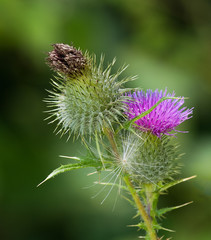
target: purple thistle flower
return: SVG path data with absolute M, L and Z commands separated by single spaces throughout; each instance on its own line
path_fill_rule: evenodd
M 180 99 L 173 99 L 165 100 L 159 104 L 156 108 L 147 115 L 134 122 L 139 126 L 140 130 L 145 131 L 149 131 L 153 134 L 159 137 L 163 134 L 168 135 L 174 135 L 177 133 L 169 134 L 173 130 L 179 132 L 175 128 L 180 124 L 186 120 L 192 117 L 191 115 L 193 111 L 193 108 L 189 109 L 186 107 L 181 108 L 184 102 L 184 98 Z M 126 103 L 128 109 L 125 113 L 130 120 L 138 116 L 142 113 L 146 111 L 153 106 L 163 97 L 174 97 L 175 93 L 170 94 L 169 92 L 167 95 L 167 88 L 163 93 L 162 89 L 160 92 L 157 90 L 153 91 L 149 89 L 146 92 L 142 91 L 137 91 L 133 93 L 127 93 L 126 96 L 132 97 L 132 100 Z

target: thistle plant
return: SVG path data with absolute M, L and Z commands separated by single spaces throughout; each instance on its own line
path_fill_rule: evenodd
M 80 168 L 95 168 L 98 174 L 109 171 L 105 179 L 111 178 L 107 183 L 101 181 L 97 182 L 106 186 L 110 186 L 110 190 L 102 202 L 106 199 L 113 188 L 117 187 L 122 190 L 123 194 L 131 196 L 126 198 L 137 210 L 138 223 L 134 226 L 145 231 L 146 235 L 140 238 L 151 240 L 164 239 L 164 235 L 159 237 L 159 230 L 172 231 L 163 227 L 159 221 L 164 214 L 187 204 L 159 209 L 157 207 L 159 196 L 172 186 L 188 180 L 196 176 L 183 179 L 177 177 L 181 168 L 179 152 L 175 137 L 178 131 L 177 127 L 183 122 L 191 118 L 193 109 L 183 107 L 185 97 L 175 97 L 175 93 L 167 93 L 167 89 L 160 91 L 129 89 L 124 87 L 125 82 L 133 81 L 136 77 L 121 78 L 121 74 L 127 68 L 124 66 L 112 75 L 111 71 L 116 59 L 105 68 L 103 56 L 98 63 L 96 57 L 66 44 L 53 44 L 53 50 L 47 54 L 46 62 L 56 74 L 52 81 L 53 89 L 49 91 L 49 96 L 46 100 L 49 108 L 49 116 L 50 122 L 56 122 L 56 132 L 62 135 L 68 134 L 68 140 L 70 136 L 81 139 L 81 143 L 87 150 L 87 155 L 80 157 L 66 157 L 77 162 L 61 166 L 52 172 L 41 184 L 47 180 L 61 173 Z

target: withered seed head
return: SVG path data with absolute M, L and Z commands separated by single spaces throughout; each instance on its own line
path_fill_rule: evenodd
M 72 46 L 67 45 L 69 44 L 58 43 L 57 44 L 53 44 L 54 50 L 48 53 L 48 57 L 46 59 L 48 65 L 55 71 L 63 74 L 70 77 L 81 75 L 83 71 L 86 67 L 88 65 L 87 60 L 83 55 L 81 51 L 78 50 Z

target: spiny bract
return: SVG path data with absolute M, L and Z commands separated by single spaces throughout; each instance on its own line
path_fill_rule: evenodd
M 177 150 L 177 145 L 170 143 L 172 137 L 168 136 L 164 136 L 160 138 L 150 133 L 140 133 L 140 132 L 136 134 L 133 133 L 127 134 L 125 139 L 123 138 L 119 146 L 119 150 L 121 147 L 122 157 L 123 155 L 122 162 L 123 166 L 128 174 L 129 173 L 133 180 L 139 184 L 143 183 L 158 184 L 156 183 L 172 179 L 172 177 L 178 173 L 179 168 L 179 164 L 178 160 L 180 157 Z
M 124 116 L 125 106 L 124 102 L 129 98 L 124 95 L 125 89 L 121 88 L 124 83 L 135 78 L 129 78 L 118 81 L 118 77 L 127 67 L 122 68 L 114 74 L 110 74 L 111 69 L 115 62 L 115 58 L 113 61 L 104 71 L 103 66 L 103 57 L 101 57 L 99 65 L 96 65 L 96 56 L 91 56 L 87 53 L 82 57 L 86 60 L 83 61 L 79 50 L 75 50 L 76 54 L 72 54 L 73 50 L 67 51 L 67 46 L 59 45 L 57 43 L 56 48 L 58 53 L 58 46 L 66 49 L 59 56 L 55 57 L 56 52 L 49 53 L 49 57 L 47 59 L 48 63 L 59 75 L 55 80 L 51 80 L 54 88 L 53 91 L 49 91 L 48 106 L 54 108 L 48 112 L 50 113 L 50 118 L 54 119 L 50 122 L 58 121 L 57 128 L 62 135 L 66 133 L 73 134 L 76 136 L 92 135 L 96 133 L 101 133 L 104 128 L 108 128 L 113 129 L 114 123 L 119 123 Z M 66 66 L 70 69 L 73 64 L 75 67 L 80 66 L 80 72 L 73 68 L 75 74 L 72 74 L 71 69 L 67 70 Z M 74 59 L 83 63 L 78 65 L 78 61 L 75 65 L 73 63 Z M 65 56 L 68 51 L 69 56 Z M 56 59 L 60 62 L 55 63 Z M 61 69 L 65 69 L 63 73 Z M 79 56 L 77 59 L 75 55 Z M 68 65 L 69 62 L 72 63 Z

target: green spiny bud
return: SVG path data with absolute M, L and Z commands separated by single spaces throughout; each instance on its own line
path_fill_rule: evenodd
M 125 106 L 124 102 L 129 98 L 122 93 L 126 90 L 122 89 L 122 84 L 130 80 L 133 80 L 133 78 L 118 80 L 119 75 L 125 70 L 125 66 L 115 74 L 110 74 L 111 69 L 115 62 L 115 59 L 104 71 L 103 66 L 103 57 L 101 57 L 99 66 L 96 65 L 96 56 L 91 56 L 87 53 L 83 56 L 82 52 L 65 44 L 54 44 L 54 50 L 48 54 L 47 62 L 60 76 L 56 77 L 56 81 L 51 81 L 54 87 L 53 91 L 49 91 L 50 95 L 47 101 L 50 107 L 54 108 L 50 111 L 50 117 L 53 117 L 52 122 L 56 121 L 58 122 L 57 127 L 61 127 L 59 131 L 63 134 L 68 132 L 77 136 L 82 136 L 87 135 L 91 136 L 96 133 L 102 133 L 105 128 L 113 128 L 114 123 L 119 123 L 124 116 Z
M 119 162 L 123 167 L 127 173 L 129 173 L 132 179 L 139 184 L 146 183 L 157 184 L 158 182 L 162 182 L 166 180 L 172 179 L 173 176 L 178 173 L 179 167 L 178 158 L 179 160 L 179 155 L 177 150 L 177 146 L 171 143 L 171 136 L 163 136 L 160 138 L 150 133 L 140 132 L 136 134 L 132 133 L 128 133 L 122 137 L 122 140 L 119 144 L 119 151 L 121 152 L 121 156 Z

